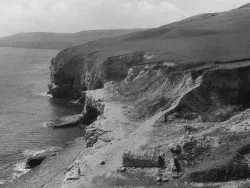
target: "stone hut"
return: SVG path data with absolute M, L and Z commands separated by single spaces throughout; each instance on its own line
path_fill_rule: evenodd
M 164 154 L 162 153 L 156 152 L 138 153 L 137 153 L 128 152 L 123 155 L 123 166 L 126 167 L 138 167 L 136 168 L 142 167 L 140 168 L 147 167 L 162 167 L 165 165 Z

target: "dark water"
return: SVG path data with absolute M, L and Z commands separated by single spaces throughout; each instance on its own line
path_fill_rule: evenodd
M 24 172 L 21 166 L 27 155 L 39 151 L 53 147 L 61 147 L 66 143 L 83 134 L 83 130 L 76 128 L 61 130 L 56 130 L 46 127 L 49 121 L 53 121 L 57 120 L 61 117 L 80 113 L 81 107 L 66 101 L 59 101 L 51 98 L 46 95 L 47 90 L 47 86 L 49 82 L 49 72 L 50 60 L 59 52 L 54 50 L 23 49 L 7 48 L 0 48 L 0 183 L 7 180 L 10 180 Z

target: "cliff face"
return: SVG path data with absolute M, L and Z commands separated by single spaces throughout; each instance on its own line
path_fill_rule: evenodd
M 250 68 L 242 68 L 227 70 L 217 70 L 212 69 L 208 71 L 206 68 L 191 69 L 184 65 L 188 69 L 185 71 L 178 71 L 183 69 L 183 65 L 179 65 L 174 63 L 159 63 L 147 65 L 141 65 L 141 63 L 159 56 L 152 52 L 137 52 L 105 58 L 101 52 L 95 52 L 87 55 L 78 55 L 65 61 L 60 54 L 52 60 L 51 69 L 51 77 L 50 92 L 54 97 L 72 99 L 80 99 L 82 91 L 99 89 L 104 87 L 105 83 L 110 81 L 114 82 L 114 88 L 117 99 L 133 103 L 133 107 L 130 112 L 132 118 L 144 118 L 149 117 L 161 110 L 169 108 L 174 101 L 180 99 L 176 107 L 166 114 L 165 120 L 178 119 L 182 120 L 187 119 L 197 121 L 224 121 L 236 113 L 249 105 L 249 89 L 248 84 L 250 80 L 249 76 Z M 196 87 L 198 81 L 200 87 Z
M 119 81 L 124 80 L 127 76 L 128 74 L 128 70 L 132 67 L 144 61 L 145 57 L 145 53 L 141 52 L 135 52 L 137 53 L 133 53 L 119 56 L 110 57 L 103 63 L 103 67 L 102 67 L 104 72 L 105 80 L 110 81 Z
M 141 70 L 135 78 L 131 81 L 122 82 L 117 85 L 117 90 L 123 100 L 128 102 L 132 102 L 134 106 L 130 111 L 132 115 L 138 118 L 147 118 L 161 111 L 167 110 L 164 118 L 163 116 L 164 121 L 176 122 L 186 120 L 196 122 L 219 122 L 224 121 L 243 110 L 249 107 L 249 93 L 250 91 L 248 85 L 249 80 L 248 76 L 250 72 L 250 68 L 227 70 L 215 70 L 207 71 L 205 70 L 194 73 L 196 71 L 184 72 L 181 74 L 171 74 L 166 67 L 156 67 L 149 70 L 145 69 Z
M 240 93 L 241 93 L 242 87 L 240 84 L 242 81 L 241 74 L 242 74 L 240 70 L 219 70 L 217 71 L 212 71 L 206 72 L 202 74 L 202 80 L 199 87 L 194 89 L 188 93 L 181 99 L 179 104 L 171 113 L 167 115 L 167 120 L 172 120 L 170 119 L 176 118 L 200 121 L 205 122 L 223 121 L 234 115 L 236 113 L 243 109 L 246 104 Z M 250 72 L 249 68 L 247 71 Z
M 58 98 L 77 99 L 81 96 L 81 91 L 97 89 L 103 88 L 105 82 L 110 81 L 120 81 L 126 78 L 128 74 L 128 70 L 135 65 L 141 62 L 145 59 L 144 52 L 139 52 L 128 54 L 111 57 L 105 59 L 100 57 L 102 54 L 98 52 L 95 52 L 87 55 L 77 56 L 70 59 L 66 60 L 60 57 L 60 53 L 56 58 L 52 59 L 50 68 L 51 72 L 51 83 L 49 86 L 49 93 L 53 95 L 53 97 Z
M 51 83 L 49 86 L 49 93 L 53 95 L 53 97 L 60 98 L 68 98 L 66 99 L 75 98 L 79 98 L 80 96 L 77 92 L 78 90 L 82 90 L 84 86 L 81 86 L 80 79 L 81 69 L 82 69 L 81 65 L 80 60 L 76 59 L 72 59 L 72 60 L 66 63 L 63 59 L 59 59 L 59 60 L 52 59 L 51 64 L 50 71 L 51 69 Z

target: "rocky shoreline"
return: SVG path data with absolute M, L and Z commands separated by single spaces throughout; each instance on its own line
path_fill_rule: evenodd
M 70 143 L 69 143 L 59 152 L 52 156 L 47 156 L 41 164 L 12 182 L 5 184 L 2 185 L 3 188 L 8 187 L 19 188 L 17 187 L 23 188 L 23 187 L 27 188 L 48 187 L 60 187 L 63 179 L 64 179 L 64 173 L 70 165 L 74 162 L 77 157 L 79 153 L 83 148 L 85 141 L 83 138 L 79 138 L 74 141 Z
M 12 183 L 2 186 L 5 187 L 51 187 L 59 188 L 76 187 L 107 187 L 123 186 L 136 187 L 140 186 L 151 187 L 158 187 L 163 185 L 167 187 L 175 186 L 204 187 L 219 187 L 227 185 L 243 185 L 248 183 L 248 170 L 243 173 L 244 169 L 248 169 L 248 145 L 246 134 L 249 129 L 248 118 L 249 110 L 244 111 L 238 115 L 234 116 L 227 121 L 219 123 L 203 122 L 205 123 L 193 122 L 190 120 L 180 123 L 178 118 L 175 118 L 166 123 L 160 117 L 176 108 L 173 106 L 162 111 L 143 121 L 139 120 L 131 119 L 131 108 L 129 104 L 115 99 L 110 94 L 115 92 L 113 83 L 107 83 L 104 89 L 86 91 L 84 95 L 84 109 L 82 114 L 79 119 L 79 123 L 85 124 L 84 128 L 86 132 L 85 138 L 80 138 L 66 146 L 67 147 L 54 156 L 49 156 L 38 166 Z M 231 156 L 222 163 L 217 160 L 224 155 Z M 204 160 L 211 163 L 209 167 L 202 167 Z M 232 147 L 232 150 L 225 150 L 228 146 Z M 237 182 L 231 181 L 234 179 L 238 180 Z M 236 170 L 231 173 L 230 169 Z M 242 145 L 242 141 L 247 142 Z M 190 169 L 189 173 L 185 172 Z M 214 158 L 218 158 L 214 162 Z M 217 179 L 217 183 L 213 181 Z M 225 183 L 225 178 L 228 178 Z M 238 128 L 235 129 L 236 124 Z
M 202 89 L 213 73 L 202 73 L 194 78 L 191 73 L 185 73 L 178 77 L 178 82 L 170 89 L 178 92 L 179 96 L 174 98 L 166 103 L 162 98 L 153 105 L 153 109 L 145 113 L 139 107 L 145 106 L 137 99 L 128 99 L 125 95 L 135 82 L 138 90 L 137 81 L 148 79 L 148 73 L 137 73 L 142 77 L 119 83 L 107 82 L 103 89 L 90 90 L 83 92 L 80 100 L 84 108 L 82 114 L 74 120 L 62 124 L 61 129 L 66 125 L 81 126 L 86 133 L 84 138 L 80 138 L 60 152 L 54 156 L 50 156 L 43 160 L 41 165 L 17 180 L 3 187 L 34 187 L 34 181 L 40 180 L 39 176 L 43 176 L 39 186 L 44 187 L 104 187 L 127 186 L 136 187 L 140 186 L 155 187 L 163 185 L 169 187 L 173 185 L 195 187 L 203 186 L 218 187 L 234 180 L 239 180 L 236 184 L 242 185 L 247 183 L 249 163 L 247 158 L 249 149 L 247 134 L 250 129 L 248 121 L 249 110 L 238 112 L 226 121 L 203 121 L 199 114 L 185 110 L 186 101 L 194 100 L 193 96 L 198 97 L 199 101 L 205 101 L 206 97 Z M 159 70 L 153 67 L 152 71 L 157 72 L 156 77 L 159 81 Z M 219 74 L 221 80 L 225 79 L 224 74 Z M 224 161 L 219 160 L 223 156 L 227 156 Z M 144 118 L 147 113 L 151 113 L 150 117 Z M 226 79 L 231 78 L 228 73 Z M 224 84 L 223 87 L 232 87 L 228 86 Z M 159 109 L 155 114 L 155 109 Z M 237 125 L 237 130 L 233 127 Z M 231 146 L 231 150 L 226 149 Z

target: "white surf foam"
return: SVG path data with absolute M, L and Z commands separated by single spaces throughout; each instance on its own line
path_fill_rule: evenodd
M 14 168 L 13 179 L 13 180 L 20 177 L 22 175 L 30 171 L 30 169 L 27 169 L 25 168 L 26 166 L 25 162 L 23 162 L 15 164 Z
M 43 153 L 47 151 L 58 151 L 62 149 L 61 147 L 53 146 L 54 147 L 49 147 L 45 149 L 39 150 L 32 150 L 28 149 L 23 151 L 22 154 L 26 157 L 33 156 Z
M 35 92 L 33 94 L 38 96 L 51 97 L 53 96 L 50 94 L 45 93 L 47 92 L 43 93 Z
M 32 95 L 39 96 L 48 97 L 52 97 L 52 95 L 47 93 L 48 92 L 39 92 L 35 90 L 31 90 Z
M 52 124 L 56 122 L 51 121 L 47 121 L 43 123 L 42 122 L 42 127 L 48 128 L 46 127 L 51 127 Z
M 53 146 L 55 147 L 51 147 L 47 150 L 54 151 L 58 151 L 62 149 L 61 147 Z
M 30 171 L 31 170 L 26 168 L 26 163 L 25 161 L 21 161 L 23 162 L 16 163 L 13 168 L 14 173 L 13 174 L 11 180 L 8 181 L 12 181 L 18 178 L 24 174 Z M 49 150 L 52 151 L 57 151 L 61 149 L 60 147 L 49 147 L 48 149 L 38 150 L 32 150 L 28 149 L 23 151 L 22 154 L 26 157 L 38 155 L 38 154 L 43 153 Z M 0 182 L 1 184 L 1 179 Z
M 46 152 L 48 150 L 42 149 L 44 150 L 31 150 L 27 149 L 29 150 L 24 150 L 22 153 L 23 155 L 27 157 L 32 156 L 34 156 L 38 154 Z
M 74 104 L 78 104 L 80 103 L 76 100 L 71 100 L 69 102 Z

